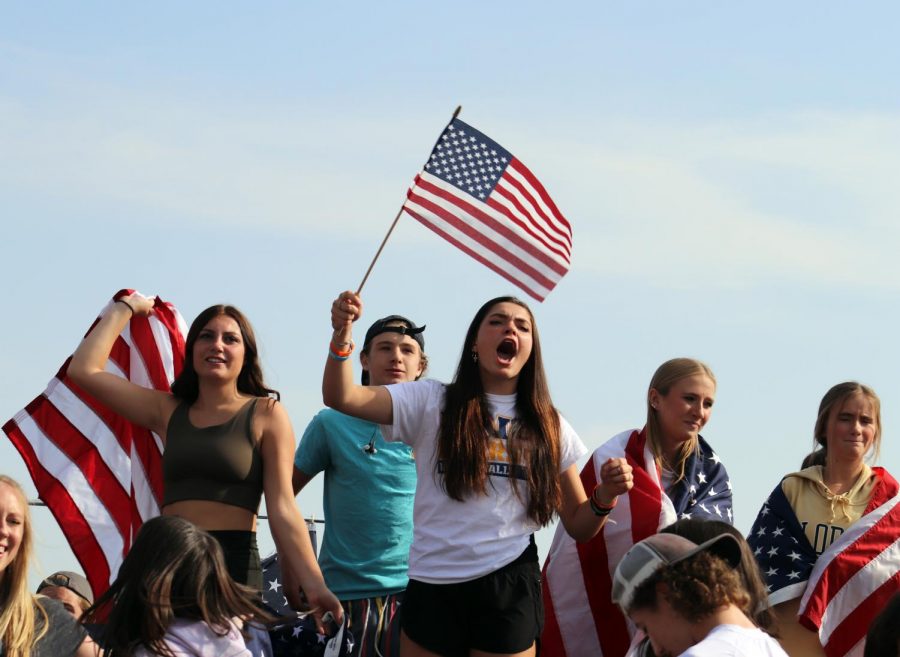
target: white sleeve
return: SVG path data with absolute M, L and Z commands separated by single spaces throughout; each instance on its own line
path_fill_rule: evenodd
M 588 450 L 573 428 L 563 416 L 559 414 L 560 424 L 560 472 L 563 472 L 585 455 Z
M 445 396 L 445 387 L 441 382 L 430 380 L 422 380 L 385 386 L 392 398 L 393 425 L 381 425 L 381 431 L 385 440 L 402 442 L 415 448 L 421 439 L 433 439 L 439 427 Z

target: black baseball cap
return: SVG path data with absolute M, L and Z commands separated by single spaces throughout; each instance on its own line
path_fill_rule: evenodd
M 390 315 L 374 322 L 369 328 L 366 333 L 363 346 L 362 351 L 366 351 L 374 338 L 383 333 L 388 332 L 396 333 L 410 337 L 418 343 L 420 349 L 424 354 L 425 342 L 423 333 L 426 327 L 425 325 L 419 327 L 412 321 L 405 317 L 398 315 Z M 368 385 L 369 378 L 367 371 L 363 370 L 361 379 L 363 385 Z

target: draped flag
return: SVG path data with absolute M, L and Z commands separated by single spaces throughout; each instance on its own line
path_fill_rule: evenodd
M 572 244 L 571 226 L 536 177 L 508 151 L 485 135 L 455 117 L 440 137 L 429 159 L 409 190 L 403 209 L 418 221 L 541 302 L 570 268 Z
M 732 523 L 732 491 L 727 471 L 709 445 L 700 437 L 700 452 L 691 456 L 686 464 L 685 477 L 671 490 L 671 497 L 663 491 L 659 472 L 643 431 L 634 430 L 618 434 L 597 449 L 581 473 L 581 479 L 586 491 L 592 491 L 598 482 L 601 467 L 607 459 L 625 457 L 633 469 L 634 486 L 628 494 L 621 496 L 600 533 L 587 543 L 577 543 L 567 534 L 562 526 L 558 526 L 543 570 L 543 595 L 546 618 L 541 644 L 541 654 L 547 657 L 580 657 L 584 655 L 622 657 L 628 651 L 633 630 L 619 608 L 611 600 L 612 576 L 619 561 L 633 544 L 651 535 L 680 518 L 714 519 Z
M 270 612 L 285 619 L 295 614 L 294 620 L 285 620 L 269 630 L 273 657 L 348 657 L 353 654 L 354 644 L 353 636 L 348 627 L 348 618 L 346 613 L 343 623 L 331 637 L 317 633 L 313 616 L 298 614 L 291 609 L 283 592 L 282 577 L 277 552 L 263 560 L 261 564 L 263 576 L 263 602 Z M 306 521 L 314 551 L 317 547 L 315 523 Z
M 875 467 L 874 471 L 879 479 L 865 513 L 821 554 L 817 556 L 779 483 L 769 497 L 758 515 L 748 538 L 766 581 L 770 603 L 774 605 L 802 596 L 799 612 L 800 623 L 816 633 L 828 657 L 862 657 L 868 626 L 894 593 L 900 589 L 900 485 L 885 469 Z
M 159 506 L 162 496 L 161 439 L 152 432 L 132 424 L 99 403 L 76 386 L 65 374 L 71 359 L 67 359 L 45 390 L 4 425 L 3 429 L 23 458 L 39 495 L 56 519 L 97 596 L 107 589 L 131 545 L 132 539 L 144 521 L 159 514 Z M 174 306 L 156 297 L 154 313 L 149 317 L 133 317 L 114 344 L 106 369 L 139 385 L 165 391 L 181 370 L 184 356 L 185 321 Z M 116 300 L 132 291 L 121 290 L 100 314 L 105 314 Z

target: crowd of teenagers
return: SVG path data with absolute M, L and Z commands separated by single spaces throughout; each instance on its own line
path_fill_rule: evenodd
M 898 496 L 898 484 L 887 471 L 874 465 L 881 441 L 880 399 L 869 387 L 850 381 L 828 389 L 812 424 L 815 449 L 800 469 L 783 477 L 763 505 L 747 541 L 732 525 L 732 490 L 725 465 L 700 434 L 712 414 L 717 382 L 709 366 L 695 359 L 675 358 L 660 365 L 649 383 L 643 427 L 623 431 L 600 446 L 579 473 L 577 464 L 588 449 L 550 399 L 535 317 L 525 303 L 511 296 L 492 299 L 478 309 L 466 333 L 453 381 L 445 384 L 426 378 L 425 327 L 395 314 L 370 324 L 358 353 L 362 376 L 356 384 L 353 330 L 364 309 L 360 296 L 344 291 L 331 305 L 332 337 L 325 360 L 322 388 L 326 407 L 308 425 L 298 445 L 278 393 L 265 384 L 252 327 L 240 311 L 228 305 L 215 305 L 199 314 L 186 335 L 184 368 L 167 393 L 142 388 L 105 370 L 114 342 L 132 317 L 152 314 L 153 301 L 135 293 L 117 299 L 79 346 L 67 374 L 80 388 L 129 421 L 154 431 L 164 442 L 162 515 L 143 524 L 110 587 L 96 599 L 76 573 L 55 573 L 33 595 L 26 583 L 34 539 L 26 497 L 17 482 L 0 476 L 0 655 L 224 656 L 279 655 L 275 631 L 292 622 L 260 604 L 264 584 L 256 538 L 258 508 L 264 495 L 285 597 L 322 635 L 347 632 L 335 653 L 366 657 L 599 656 L 825 656 L 828 635 L 815 629 L 800 604 L 811 574 L 836 555 L 859 549 L 848 537 Z M 840 628 L 849 655 L 900 656 L 900 593 L 883 606 L 862 609 L 859 638 Z M 320 472 L 324 477 L 325 534 L 318 559 L 294 497 Z M 533 533 L 558 518 L 560 523 L 542 570 Z M 900 561 L 891 556 L 878 566 L 894 571 L 886 586 L 900 589 Z M 322 655 L 325 635 L 307 653 Z

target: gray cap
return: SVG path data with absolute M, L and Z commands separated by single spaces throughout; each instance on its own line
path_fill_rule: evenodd
M 52 574 L 43 580 L 38 587 L 37 593 L 40 593 L 42 589 L 53 586 L 67 588 L 91 604 L 94 602 L 94 598 L 92 589 L 86 578 L 81 574 L 70 571 L 59 571 Z
M 739 542 L 733 535 L 724 533 L 699 545 L 679 535 L 662 533 L 653 535 L 633 545 L 618 564 L 613 577 L 612 592 L 612 601 L 626 611 L 630 607 L 636 589 L 650 578 L 659 568 L 680 562 L 704 551 L 708 551 L 724 560 L 733 567 L 739 566 L 741 559 L 741 548 Z

